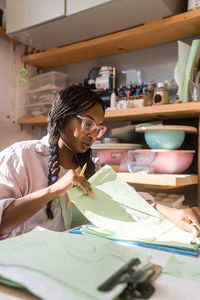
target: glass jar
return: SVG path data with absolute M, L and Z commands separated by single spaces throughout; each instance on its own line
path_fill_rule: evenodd
M 157 83 L 157 87 L 154 90 L 153 101 L 153 105 L 156 105 L 169 104 L 170 102 L 168 89 L 166 87 L 164 83 Z

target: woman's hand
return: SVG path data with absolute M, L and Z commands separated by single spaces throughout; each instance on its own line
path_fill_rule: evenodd
M 88 196 L 93 197 L 94 195 L 92 191 L 90 183 L 87 180 L 84 176 L 81 176 L 74 171 L 75 170 L 70 169 L 68 172 L 55 183 L 53 184 L 49 187 L 51 191 L 51 192 L 55 194 L 54 196 L 61 197 L 65 195 L 67 190 L 74 186 L 78 186 L 82 189 L 85 194 L 88 194 Z
M 180 209 L 168 207 L 164 205 L 153 203 L 152 205 L 159 213 L 170 221 L 172 222 L 180 228 L 191 233 L 195 236 L 198 236 L 200 229 L 200 208 L 196 207 L 188 208 L 184 209 Z

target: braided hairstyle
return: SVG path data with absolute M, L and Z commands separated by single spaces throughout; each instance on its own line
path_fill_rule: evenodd
M 57 95 L 52 105 L 52 107 L 48 115 L 48 122 L 49 144 L 49 148 L 50 158 L 48 168 L 49 166 L 48 181 L 48 186 L 54 183 L 58 180 L 58 176 L 60 168 L 59 165 L 59 150 L 58 143 L 60 136 L 59 130 L 60 122 L 61 121 L 69 117 L 74 116 L 81 113 L 86 110 L 91 108 L 97 103 L 101 104 L 104 112 L 105 112 L 104 104 L 100 96 L 94 91 L 87 87 L 80 85 L 73 85 L 60 91 Z M 85 172 L 85 176 L 87 179 L 95 173 L 95 166 L 91 158 L 91 150 L 90 148 L 84 153 L 77 153 L 76 155 L 78 162 L 81 167 L 87 162 L 87 168 Z M 53 219 L 53 214 L 51 208 L 51 200 L 47 205 L 46 213 L 49 219 Z

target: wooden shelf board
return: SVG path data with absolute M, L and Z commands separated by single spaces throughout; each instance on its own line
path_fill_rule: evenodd
M 105 118 L 105 122 L 123 121 L 127 120 L 132 121 L 138 121 L 142 120 L 143 121 L 152 119 L 156 119 L 177 118 L 194 117 L 200 115 L 200 102 L 189 102 L 185 103 L 181 103 L 161 105 L 152 106 L 148 106 L 140 108 L 133 108 L 122 110 L 110 110 L 106 111 Z
M 199 35 L 200 21 L 200 9 L 195 10 L 175 15 L 170 17 L 149 22 L 143 25 L 124 30 L 119 32 L 96 38 L 89 40 L 57 48 L 50 49 L 46 51 L 22 57 L 22 62 L 30 64 L 37 67 L 45 69 L 79 62 L 96 58 L 122 53 L 165 43 L 192 36 Z
M 14 44 L 22 44 L 22 43 L 11 38 L 6 34 L 5 28 L 0 26 L 0 38 L 5 40 Z
M 165 188 L 175 188 L 185 186 L 187 185 L 198 184 L 198 175 L 175 174 L 147 174 L 143 175 L 139 174 L 134 174 L 128 173 L 121 172 L 117 173 L 128 183 L 133 184 L 138 184 L 156 186 L 161 186 Z
M 19 125 L 25 125 L 40 126 L 46 126 L 47 124 L 47 118 L 46 116 L 43 116 L 39 117 L 29 117 L 25 118 L 27 117 L 21 118 L 19 119 L 18 122 Z
M 192 117 L 196 117 L 200 115 L 200 102 L 189 102 L 187 103 L 183 103 L 171 104 L 155 106 L 148 106 L 141 108 L 134 108 L 123 110 L 114 110 L 110 111 L 110 110 L 106 111 L 104 122 L 126 121 L 124 120 L 133 121 L 143 121 L 153 119 L 179 118 Z M 18 124 L 23 125 L 28 125 L 47 126 L 47 117 L 25 117 L 18 120 Z

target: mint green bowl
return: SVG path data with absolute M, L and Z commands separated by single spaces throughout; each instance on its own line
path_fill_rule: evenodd
M 154 129 L 147 131 L 144 134 L 145 140 L 148 145 L 151 149 L 162 149 L 175 150 L 179 148 L 183 143 L 185 138 L 185 132 L 181 130 L 152 130 Z

